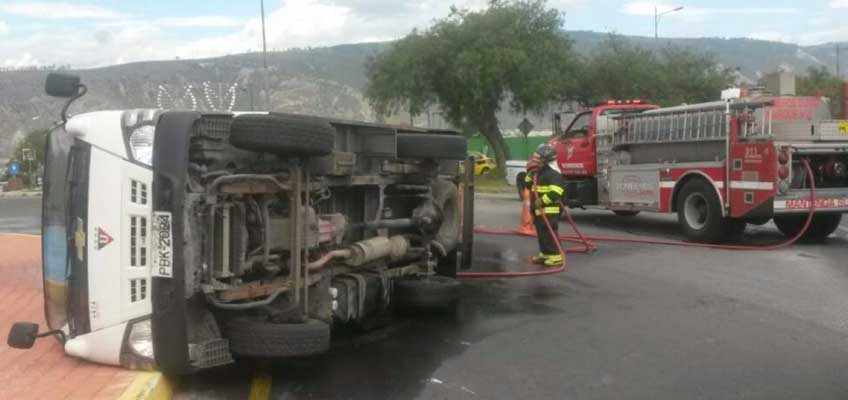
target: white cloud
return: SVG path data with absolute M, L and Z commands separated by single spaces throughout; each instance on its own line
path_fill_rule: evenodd
M 848 0 L 831 0 L 828 5 L 832 8 L 848 8 Z
M 4 35 L 9 33 L 10 29 L 8 25 L 8 24 L 3 21 L 0 21 L 0 35 Z
M 15 58 L 10 58 L 3 60 L 2 65 L 8 68 L 17 68 L 44 65 L 32 56 L 32 54 L 27 52 L 19 57 Z
M 126 15 L 106 8 L 92 5 L 65 3 L 61 2 L 19 1 L 0 4 L 0 11 L 9 14 L 35 18 L 56 19 L 115 19 L 127 17 Z
M 154 20 L 154 24 L 163 27 L 175 27 L 179 28 L 190 27 L 236 27 L 241 25 L 240 21 L 233 18 L 221 16 L 197 16 L 193 17 L 178 17 L 162 18 Z
M 725 14 L 740 15 L 777 14 L 787 14 L 794 13 L 798 10 L 791 8 L 719 8 L 691 7 L 685 6 L 682 2 L 648 1 L 631 1 L 624 4 L 620 11 L 623 13 L 631 15 L 654 15 L 655 9 L 660 13 L 672 10 L 683 5 L 684 8 L 677 12 L 669 15 L 677 15 L 691 17 L 699 17 L 713 15 L 721 15 Z M 848 0 L 836 0 L 839 1 L 844 1 L 848 2 Z

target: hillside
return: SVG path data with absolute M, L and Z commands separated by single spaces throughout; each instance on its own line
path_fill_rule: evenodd
M 210 59 L 143 62 L 78 71 L 90 92 L 70 110 L 76 113 L 89 110 L 155 107 L 187 107 L 194 103 L 200 108 L 227 106 L 231 101 L 228 89 L 236 82 L 234 110 L 270 109 L 355 119 L 372 119 L 371 111 L 361 93 L 366 83 L 364 67 L 368 59 L 387 47 L 388 43 L 366 43 L 272 53 L 268 55 L 269 75 L 263 74 L 261 54 L 255 53 L 234 55 Z M 803 46 L 749 39 L 700 38 L 696 39 L 662 39 L 658 41 L 645 37 L 625 37 L 641 46 L 652 48 L 669 45 L 682 46 L 700 52 L 711 52 L 722 65 L 739 69 L 742 79 L 755 80 L 761 74 L 783 67 L 801 71 L 812 65 L 835 66 L 835 54 L 833 45 Z M 47 72 L 37 71 L 0 71 L 0 158 L 9 157 L 15 138 L 30 130 L 47 127 L 57 119 L 62 100 L 50 98 L 43 94 L 43 83 Z M 595 32 L 576 31 L 569 33 L 578 51 L 585 54 L 592 52 L 609 35 Z M 522 116 L 500 115 L 503 128 L 512 129 Z M 531 116 L 531 120 L 542 130 L 549 124 L 548 116 Z M 269 94 L 262 91 L 262 87 L 271 87 Z M 203 82 L 212 83 L 204 91 Z M 192 88 L 190 96 L 186 90 L 190 84 Z

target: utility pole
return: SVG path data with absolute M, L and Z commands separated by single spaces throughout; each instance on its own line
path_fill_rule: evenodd
M 669 10 L 659 13 L 658 10 L 657 6 L 654 6 L 654 19 L 655 41 L 658 40 L 658 25 L 659 17 L 663 16 L 663 15 L 682 10 L 684 8 L 683 6 L 679 6 Z
M 840 44 L 836 42 L 836 74 L 837 78 L 841 79 L 840 60 Z

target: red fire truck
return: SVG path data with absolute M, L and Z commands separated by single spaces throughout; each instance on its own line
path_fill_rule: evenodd
M 802 159 L 807 160 L 814 173 L 816 193 L 816 213 L 805 235 L 806 240 L 823 240 L 838 228 L 843 213 L 848 212 L 848 120 L 832 120 L 826 99 L 814 97 L 770 96 L 743 97 L 737 88 L 722 92 L 722 101 L 663 108 L 641 101 L 613 101 L 577 114 L 564 129 L 561 115 L 554 116 L 554 135 L 550 142 L 558 148 L 558 164 L 566 180 L 566 202 L 571 207 L 592 207 L 608 209 L 621 216 L 633 216 L 642 211 L 677 213 L 679 224 L 688 240 L 702 242 L 717 242 L 739 237 L 748 223 L 765 224 L 771 219 L 785 235 L 793 236 L 802 229 L 810 207 L 810 183 Z

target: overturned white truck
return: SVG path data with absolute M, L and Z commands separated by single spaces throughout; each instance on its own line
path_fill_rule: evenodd
M 103 363 L 183 374 L 228 363 L 234 356 L 281 357 L 315 354 L 329 350 L 331 324 L 356 324 L 366 327 L 382 321 L 395 304 L 411 307 L 448 307 L 456 300 L 460 286 L 453 276 L 470 262 L 472 237 L 473 168 L 459 168 L 466 159 L 466 139 L 452 131 L 426 130 L 277 113 L 214 113 L 154 110 L 101 111 L 65 117 L 68 104 L 86 92 L 78 77 L 51 73 L 45 86 L 49 95 L 71 98 L 63 111 L 63 121 L 51 131 L 47 144 L 43 204 L 43 256 L 45 311 L 50 331 L 39 334 L 37 324 L 22 322 L 11 328 L 9 344 L 27 349 L 37 337 L 53 334 L 61 339 L 67 354 Z

